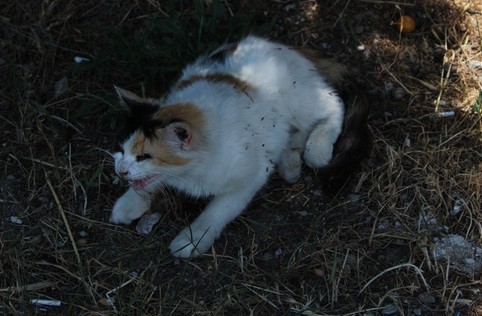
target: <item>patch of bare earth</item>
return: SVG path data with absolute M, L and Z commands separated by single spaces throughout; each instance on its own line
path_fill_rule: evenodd
M 482 86 L 481 41 L 482 5 L 476 0 L 385 1 L 367 0 L 329 1 L 221 1 L 227 19 L 242 13 L 254 16 L 253 24 L 276 20 L 270 37 L 290 44 L 311 46 L 347 65 L 352 75 L 360 79 L 373 104 L 370 122 L 374 142 L 372 155 L 342 193 L 332 197 L 322 192 L 316 173 L 306 169 L 300 182 L 290 186 L 275 177 L 239 219 L 231 223 L 209 253 L 198 259 L 185 261 L 172 258 L 167 249 L 170 239 L 201 209 L 203 201 L 189 201 L 173 193 L 156 204 L 163 217 L 148 237 L 135 233 L 135 226 L 123 227 L 108 224 L 109 212 L 116 198 L 125 190 L 117 184 L 109 152 L 115 148 L 112 121 L 116 114 L 112 84 L 120 82 L 140 92 L 144 87 L 137 77 L 125 78 L 121 67 L 102 74 L 76 72 L 74 57 L 97 59 L 106 27 L 118 27 L 129 33 L 141 28 L 150 16 L 172 16 L 178 11 L 186 14 L 193 10 L 190 2 L 179 3 L 174 12 L 165 1 L 120 2 L 34 0 L 4 4 L 0 10 L 0 121 L 3 136 L 0 145 L 0 315 L 196 315 L 200 314 L 307 315 L 434 315 L 462 313 L 472 315 L 481 314 L 482 182 L 481 94 Z M 410 15 L 418 23 L 414 32 L 401 35 L 392 24 L 402 15 Z M 165 91 L 144 91 L 149 95 L 160 95 Z

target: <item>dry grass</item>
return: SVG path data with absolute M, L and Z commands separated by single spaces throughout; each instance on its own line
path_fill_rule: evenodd
M 1 7 L 0 21 L 3 37 L 0 43 L 0 120 L 4 137 L 0 146 L 0 162 L 3 172 L 0 182 L 0 315 L 183 315 L 224 314 L 283 315 L 378 315 L 396 308 L 399 315 L 433 315 L 463 313 L 474 315 L 482 312 L 481 271 L 462 272 L 450 261 L 434 257 L 432 244 L 440 237 L 456 234 L 482 248 L 482 130 L 481 119 L 482 89 L 481 42 L 482 6 L 477 0 L 385 1 L 360 0 L 342 1 L 267 1 L 251 4 L 215 0 L 209 7 L 165 1 L 110 2 L 45 0 L 13 2 Z M 370 122 L 375 141 L 372 156 L 344 193 L 331 197 L 321 193 L 315 174 L 306 169 L 304 179 L 291 187 L 274 178 L 241 218 L 231 224 L 209 254 L 192 261 L 174 260 L 166 249 L 171 238 L 200 208 L 201 201 L 188 201 L 174 194 L 156 203 L 163 217 L 151 236 L 138 236 L 133 228 L 107 224 L 110 208 L 124 188 L 116 184 L 109 151 L 114 148 L 113 137 L 120 124 L 112 84 L 116 83 L 150 95 L 161 95 L 184 63 L 227 38 L 263 25 L 268 21 L 277 21 L 269 35 L 290 44 L 315 46 L 348 65 L 364 82 L 374 104 Z M 390 24 L 402 14 L 412 15 L 417 21 L 416 32 L 400 36 Z M 32 303 L 33 298 L 61 302 L 61 306 L 53 307 Z M 72 61 L 78 55 L 91 61 L 80 66 Z M 476 261 L 481 259 L 474 249 Z

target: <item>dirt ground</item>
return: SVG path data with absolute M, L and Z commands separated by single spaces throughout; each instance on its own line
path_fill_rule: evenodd
M 11 2 L 0 7 L 0 120 L 2 135 L 0 150 L 0 315 L 455 315 L 482 315 L 482 39 L 482 1 L 474 0 L 379 1 L 375 0 L 297 1 L 280 0 L 252 1 L 158 1 L 154 0 L 120 1 L 27 0 Z M 230 224 L 208 254 L 194 260 L 179 260 L 171 257 L 166 247 L 179 230 L 201 210 L 206 201 L 192 201 L 175 192 L 159 197 L 155 210 L 162 213 L 161 221 L 147 237 L 137 234 L 134 226 L 119 226 L 108 224 L 110 208 L 126 187 L 115 175 L 111 156 L 121 118 L 113 88 L 113 83 L 148 96 L 161 96 L 186 62 L 227 39 L 235 40 L 247 32 L 259 33 L 287 44 L 314 48 L 348 66 L 350 75 L 359 79 L 373 104 L 369 122 L 373 138 L 373 152 L 343 191 L 334 196 L 323 192 L 315 171 L 305 169 L 301 181 L 290 186 L 275 176 L 239 218 Z M 417 22 L 414 31 L 401 34 L 395 24 L 403 14 L 410 16 Z

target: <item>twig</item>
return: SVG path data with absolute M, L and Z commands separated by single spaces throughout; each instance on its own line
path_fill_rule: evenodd
M 26 285 L 22 286 L 17 286 L 4 288 L 0 289 L 0 292 L 13 292 L 32 291 L 36 291 L 42 289 L 48 288 L 56 284 L 56 283 L 45 281 L 43 282 L 39 282 Z
M 64 210 L 56 193 L 50 181 L 46 172 L 45 173 L 45 178 L 48 185 L 54 198 L 61 215 L 63 221 L 70 239 L 71 241 L 72 246 L 77 259 L 79 266 L 83 266 L 82 265 L 81 259 L 76 245 L 76 242 L 73 235 Z
M 381 272 L 374 277 L 361 289 L 359 293 L 362 293 L 367 287 L 381 276 L 388 272 L 401 268 L 406 267 L 410 267 L 414 269 L 419 275 L 423 282 L 427 290 L 430 290 L 430 287 L 426 281 L 423 275 L 423 272 L 416 266 L 410 263 L 404 263 L 406 264 L 401 264 L 387 269 Z
M 38 159 L 27 157 L 22 157 L 23 159 L 30 160 L 30 161 L 38 163 L 43 165 L 46 166 L 59 169 L 68 171 L 69 169 L 66 167 L 55 165 L 51 163 L 45 162 Z M 8 155 L 12 156 L 11 154 Z
M 356 1 L 368 3 L 381 4 L 399 5 L 411 6 L 415 6 L 417 4 L 394 1 L 378 0 L 356 0 Z

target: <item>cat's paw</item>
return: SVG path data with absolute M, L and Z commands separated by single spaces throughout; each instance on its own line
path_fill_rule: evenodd
M 195 257 L 199 256 L 207 251 L 211 247 L 214 242 L 216 234 L 214 232 L 210 232 L 209 228 L 205 229 L 196 229 L 189 226 L 181 231 L 171 242 L 169 248 L 173 256 L 181 258 L 186 258 Z
M 333 146 L 331 143 L 327 143 L 321 142 L 323 143 L 315 143 L 307 144 L 304 153 L 304 160 L 307 165 L 311 168 L 320 168 L 328 165 L 332 158 L 333 152 Z
M 280 162 L 278 166 L 278 173 L 286 182 L 291 183 L 295 183 L 300 179 L 302 163 L 299 151 L 290 151 L 283 155 Z
M 144 198 L 137 193 L 133 189 L 129 189 L 128 191 L 117 200 L 113 208 L 112 213 L 110 217 L 109 222 L 115 224 L 129 224 L 136 219 L 140 218 L 145 212 L 149 210 L 150 206 L 150 201 Z

